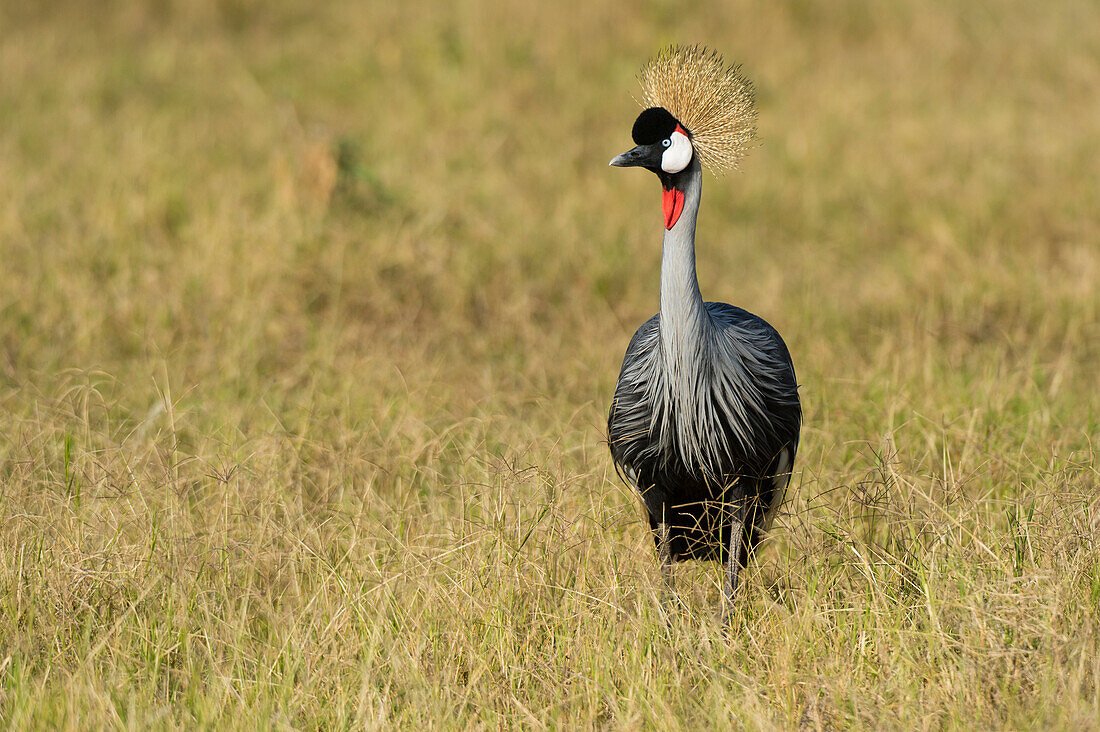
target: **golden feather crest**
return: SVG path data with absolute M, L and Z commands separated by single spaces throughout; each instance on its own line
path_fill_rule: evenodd
M 646 107 L 663 106 L 691 132 L 693 145 L 704 166 L 717 173 L 736 167 L 741 158 L 746 154 L 756 131 L 756 115 L 753 83 L 741 75 L 739 65 L 728 66 L 718 53 L 703 46 L 674 46 L 661 50 L 637 75 L 643 91 L 642 105 Z

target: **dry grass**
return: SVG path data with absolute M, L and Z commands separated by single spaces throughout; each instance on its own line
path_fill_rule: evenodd
M 228 0 L 218 3 L 4 4 L 0 21 L 0 721 L 12 728 L 470 728 L 1097 728 L 1100 717 L 1100 514 L 1097 379 L 1100 363 L 1100 27 L 1092 1 L 978 3 L 661 3 L 402 2 L 304 5 Z M 807 415 L 796 486 L 771 546 L 751 575 L 730 636 L 716 626 L 719 574 L 710 566 L 677 567 L 682 609 L 664 617 L 651 544 L 634 497 L 615 480 L 604 444 L 604 415 L 629 333 L 656 309 L 660 220 L 655 180 L 605 166 L 629 141 L 637 67 L 668 41 L 707 43 L 740 64 L 757 85 L 761 141 L 736 175 L 707 180 L 699 253 L 703 293 L 756 310 L 784 332 L 797 363 Z

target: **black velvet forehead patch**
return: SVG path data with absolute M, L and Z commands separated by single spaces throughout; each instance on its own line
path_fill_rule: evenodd
M 649 145 L 669 137 L 675 129 L 678 122 L 664 107 L 653 107 L 643 111 L 635 121 L 632 131 L 632 138 L 637 145 Z

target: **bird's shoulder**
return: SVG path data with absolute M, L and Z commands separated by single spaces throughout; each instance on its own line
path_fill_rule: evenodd
M 704 306 L 716 325 L 737 328 L 762 331 L 778 335 L 777 331 L 765 320 L 759 316 L 744 309 L 724 302 L 705 302 Z
M 655 314 L 639 327 L 632 337 L 628 345 L 624 361 L 628 361 L 634 356 L 640 353 L 651 350 L 656 346 L 659 338 L 660 326 L 659 327 L 660 315 Z
M 778 331 L 764 319 L 742 308 L 721 302 L 706 302 L 705 306 L 715 325 L 729 338 L 736 343 L 751 346 L 773 354 L 779 360 L 789 363 L 791 359 L 787 346 Z

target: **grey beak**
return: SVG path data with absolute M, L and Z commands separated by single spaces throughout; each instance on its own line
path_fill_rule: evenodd
M 629 167 L 645 165 L 648 152 L 647 146 L 640 145 L 615 157 L 609 162 L 609 166 L 622 167 Z

